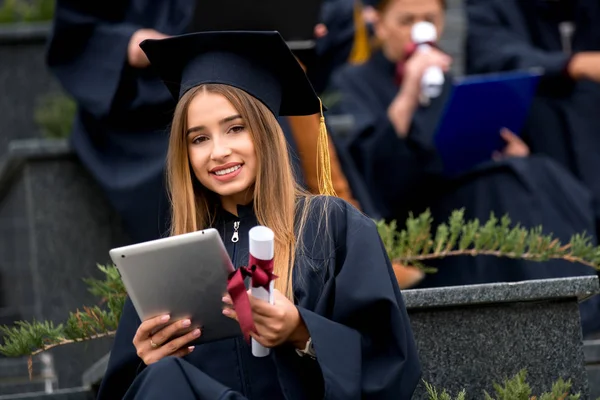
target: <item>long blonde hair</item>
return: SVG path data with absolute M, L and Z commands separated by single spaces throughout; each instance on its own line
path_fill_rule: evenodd
M 230 86 L 218 84 L 206 84 L 191 89 L 182 96 L 176 108 L 171 129 L 167 159 L 167 182 L 172 208 L 171 235 L 179 235 L 210 227 L 214 222 L 215 212 L 219 198 L 201 185 L 191 171 L 186 138 L 188 107 L 196 95 L 208 92 L 224 96 L 240 114 L 247 125 L 252 139 L 257 157 L 257 168 L 253 199 L 254 210 L 259 224 L 266 226 L 274 231 L 275 240 L 274 272 L 278 277 L 274 286 L 289 298 L 293 299 L 292 276 L 296 250 L 298 245 L 294 229 L 296 210 L 296 203 L 299 198 L 305 198 L 300 226 L 304 225 L 311 196 L 296 185 L 291 167 L 285 137 L 273 113 L 261 102 L 244 91 Z

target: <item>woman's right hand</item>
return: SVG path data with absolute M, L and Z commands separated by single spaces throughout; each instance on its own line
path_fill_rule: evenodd
M 417 50 L 406 62 L 404 68 L 404 74 L 401 89 L 403 91 L 409 91 L 416 98 L 420 95 L 420 90 L 421 80 L 428 67 L 436 66 L 442 69 L 442 71 L 447 72 L 450 68 L 452 62 L 452 58 L 438 49 L 432 47 L 425 51 Z
M 152 29 L 139 29 L 134 33 L 130 39 L 127 51 L 127 57 L 130 65 L 135 68 L 144 68 L 148 67 L 150 63 L 145 53 L 139 46 L 140 43 L 147 39 L 163 39 L 168 37 L 168 35 L 162 33 Z
M 435 48 L 431 48 L 427 51 L 416 51 L 405 63 L 402 83 L 399 91 L 388 108 L 387 113 L 389 119 L 394 127 L 397 134 L 400 138 L 405 138 L 408 134 L 409 129 L 414 113 L 418 106 L 421 93 L 421 79 L 427 68 L 433 66 L 439 66 L 445 73 L 450 68 L 451 62 L 451 57 Z
M 165 357 L 169 356 L 182 357 L 191 353 L 195 347 L 186 345 L 201 336 L 201 332 L 198 328 L 179 337 L 180 334 L 189 330 L 191 323 L 189 319 L 181 320 L 165 326 L 157 332 L 151 335 L 157 328 L 164 325 L 168 322 L 170 317 L 165 315 L 149 319 L 141 323 L 133 340 L 138 356 L 147 365 L 154 363 Z

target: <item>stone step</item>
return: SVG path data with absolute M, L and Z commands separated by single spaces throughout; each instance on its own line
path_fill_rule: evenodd
M 38 392 L 10 395 L 0 395 L 0 400 L 39 400 L 94 400 L 95 396 L 88 388 L 72 388 L 68 389 L 57 390 L 51 393 Z
M 0 359 L 0 395 L 9 395 L 32 392 L 51 391 L 57 388 L 57 379 L 54 367 L 53 358 L 51 354 L 46 353 L 34 358 L 32 362 L 32 375 L 30 379 L 28 369 L 28 358 L 4 358 Z

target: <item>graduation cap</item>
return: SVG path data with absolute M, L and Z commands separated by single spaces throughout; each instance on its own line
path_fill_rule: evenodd
M 370 6 L 375 8 L 383 1 L 381 0 L 362 0 L 363 5 L 366 6 Z
M 149 39 L 142 42 L 140 46 L 148 58 L 152 67 L 163 81 L 177 102 L 191 88 L 204 84 L 223 84 L 243 90 L 263 103 L 276 116 L 297 116 L 321 114 L 321 119 L 318 146 L 318 156 L 320 191 L 324 194 L 334 194 L 331 178 L 327 131 L 325 127 L 322 102 L 315 92 L 304 71 L 279 33 L 275 31 L 220 31 L 218 32 L 201 32 L 175 36 L 164 39 Z

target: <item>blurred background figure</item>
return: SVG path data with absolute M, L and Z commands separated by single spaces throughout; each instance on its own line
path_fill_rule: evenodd
M 529 157 L 529 146 L 509 130 L 499 132 L 506 144 L 501 154 L 491 155 L 488 161 L 457 177 L 449 177 L 445 174 L 434 144 L 434 136 L 451 91 L 452 77 L 450 70 L 452 59 L 440 49 L 434 48 L 427 52 L 417 50 L 411 38 L 411 30 L 415 23 L 424 21 L 432 23 L 439 33 L 443 33 L 445 1 L 441 0 L 369 0 L 375 12 L 371 15 L 374 39 L 373 51 L 368 61 L 360 65 L 348 65 L 333 73 L 329 90 L 338 94 L 337 101 L 331 108 L 333 113 L 353 115 L 354 126 L 344 143 L 367 187 L 377 211 L 386 219 L 404 222 L 410 212 L 417 214 L 430 207 L 435 221 L 446 221 L 453 209 L 465 208 L 466 217 L 487 220 L 492 212 L 497 216 L 507 215 L 527 228 L 542 225 L 547 233 L 552 233 L 562 240 L 568 240 L 573 233 L 582 231 L 595 232 L 591 195 L 567 170 L 547 157 Z M 438 272 L 424 277 L 417 287 L 433 287 L 595 274 L 588 267 L 559 261 L 546 262 L 541 265 L 528 262 L 487 257 L 459 257 L 435 262 Z M 441 68 L 446 74 L 442 96 L 432 99 L 422 99 L 421 79 L 426 69 L 433 66 Z M 582 306 L 585 333 L 600 329 L 600 309 L 596 300 Z
M 467 25 L 466 56 L 466 71 L 473 74 L 534 68 L 542 68 L 545 78 L 540 86 L 530 114 L 529 122 L 523 133 L 533 153 L 545 154 L 555 159 L 582 181 L 592 191 L 597 224 L 600 216 L 600 140 L 600 3 L 596 0 L 466 0 Z

